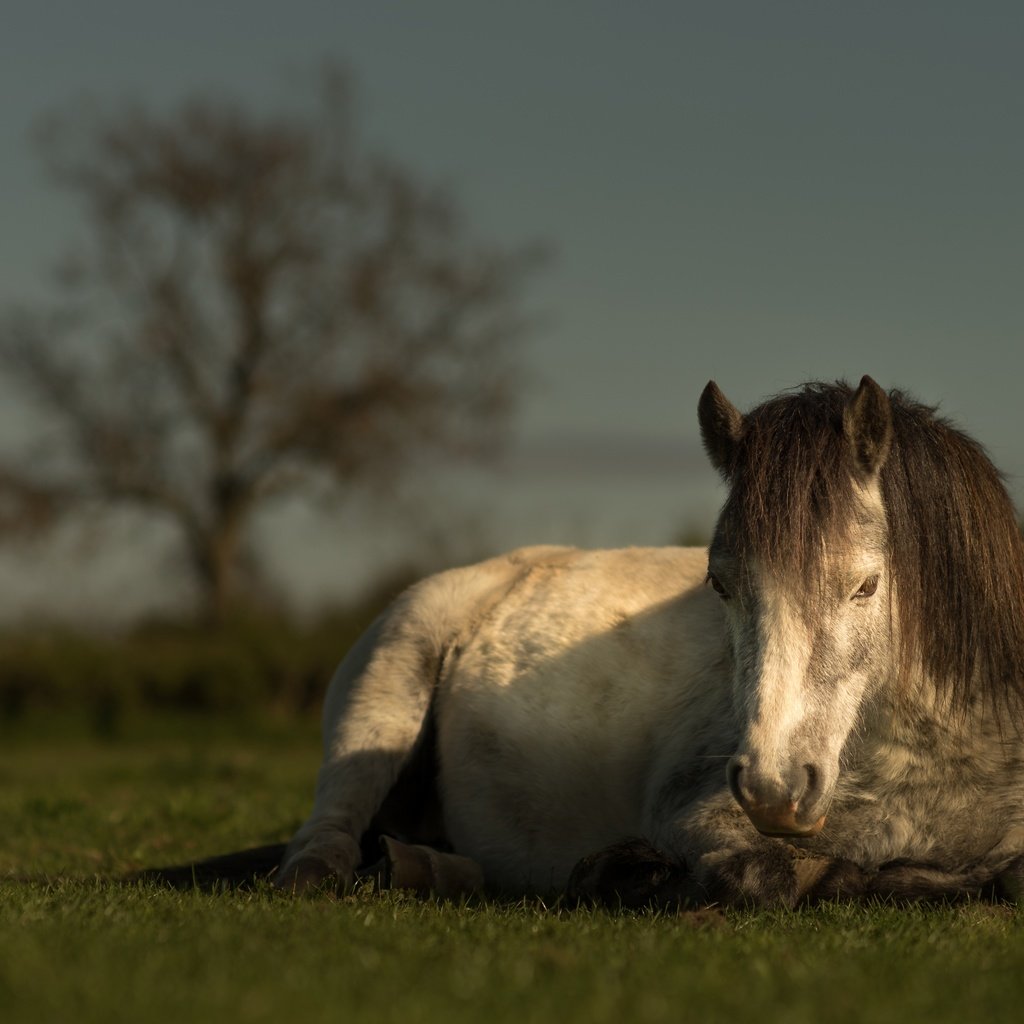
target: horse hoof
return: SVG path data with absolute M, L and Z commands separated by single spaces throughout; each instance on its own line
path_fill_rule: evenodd
M 382 836 L 380 841 L 384 857 L 384 874 L 386 887 L 411 890 L 422 896 L 432 895 L 440 899 L 465 899 L 482 891 L 484 887 L 483 869 L 474 861 L 458 854 L 441 852 L 427 846 L 405 844 L 389 836 Z
M 762 908 L 781 907 L 791 909 L 795 907 L 801 894 L 800 883 L 802 879 L 804 887 L 812 887 L 816 880 L 814 864 L 797 870 L 792 847 L 774 843 L 759 848 L 706 856 L 698 879 L 704 894 L 704 902 L 736 907 L 751 906 Z
M 596 904 L 614 908 L 635 909 L 646 907 L 678 907 L 686 902 L 684 891 L 689 878 L 685 865 L 671 860 L 644 840 L 628 840 L 584 858 L 576 864 L 567 883 L 566 896 L 569 903 Z
M 274 880 L 275 887 L 294 896 L 321 890 L 334 893 L 344 892 L 352 886 L 352 878 L 339 873 L 337 869 L 325 860 L 315 855 L 302 855 L 289 862 Z

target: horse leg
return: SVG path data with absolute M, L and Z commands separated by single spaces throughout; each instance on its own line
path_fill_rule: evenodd
M 1019 856 L 1013 860 L 1000 871 L 995 880 L 994 891 L 998 898 L 1015 904 L 1024 902 L 1024 856 Z
M 1019 881 L 1020 865 L 1012 865 L 1007 871 L 997 872 L 990 867 L 968 867 L 958 870 L 945 868 L 937 865 L 900 859 L 869 869 L 840 858 L 806 860 L 805 884 L 801 896 L 801 903 L 813 904 L 841 900 L 858 900 L 879 899 L 901 903 L 955 901 L 967 898 L 1014 899 L 1012 889 L 1014 881 Z
M 672 812 L 672 803 L 679 798 L 670 784 L 660 801 L 661 827 L 653 820 L 651 832 L 660 849 L 672 852 L 657 855 L 675 867 L 669 891 L 682 894 L 690 906 L 717 904 L 731 906 L 788 907 L 840 900 L 886 899 L 902 903 L 992 895 L 1014 901 L 1024 895 L 1024 856 L 952 869 L 920 861 L 896 860 L 876 866 L 864 866 L 853 861 L 757 834 L 727 793 L 711 793 Z M 653 889 L 660 890 L 666 883 L 658 879 Z
M 1002 879 L 992 867 L 969 867 L 954 871 L 930 863 L 899 860 L 868 868 L 846 858 L 808 851 L 780 839 L 755 837 L 745 849 L 730 845 L 699 858 L 687 891 L 691 903 L 789 908 L 826 902 L 880 899 L 902 903 L 956 899 L 990 894 Z
M 643 839 L 630 839 L 599 851 L 580 860 L 572 870 L 566 889 L 566 898 L 570 904 L 595 904 L 616 909 L 637 909 L 646 908 L 677 909 L 691 903 L 692 878 L 685 864 L 671 859 Z
M 373 878 L 379 889 L 397 889 L 410 890 L 421 896 L 432 896 L 439 899 L 462 899 L 481 892 L 484 884 L 483 871 L 479 864 L 469 858 L 426 845 L 404 843 L 390 836 L 380 836 L 380 846 L 383 856 L 375 865 L 357 872 L 357 877 Z
M 403 770 L 428 743 L 431 700 L 441 661 L 441 648 L 417 629 L 415 617 L 404 615 L 406 602 L 400 601 L 362 636 L 338 669 L 328 693 L 324 711 L 324 761 L 318 775 L 313 811 L 289 844 L 274 884 L 284 891 L 299 892 L 326 885 L 342 891 L 352 886 L 361 859 L 361 839 L 383 807 Z
M 685 862 L 671 857 L 641 838 L 614 845 L 582 859 L 574 868 L 568 883 L 566 895 L 570 902 L 593 903 L 614 908 L 637 909 L 647 907 L 667 910 L 694 909 L 753 902 L 759 897 L 765 903 L 779 901 L 795 904 L 824 874 L 825 861 L 799 859 L 797 851 L 781 844 L 769 845 L 770 856 L 761 851 L 752 857 L 743 850 L 726 857 L 716 873 L 701 875 L 690 870 Z M 766 892 L 766 879 L 781 882 L 777 891 Z
M 1024 857 L 1017 860 L 997 875 L 990 869 L 949 870 L 923 862 L 893 861 L 870 870 L 843 858 L 810 855 L 788 843 L 776 842 L 768 851 L 737 851 L 722 859 L 717 871 L 699 881 L 683 862 L 672 859 L 643 840 L 628 840 L 582 859 L 570 875 L 566 896 L 571 903 L 584 902 L 615 908 L 695 909 L 712 905 L 731 905 L 781 903 L 789 906 L 876 899 L 906 903 L 992 896 L 1017 902 L 1024 877 Z M 771 881 L 775 881 L 775 890 L 768 899 Z
M 362 859 L 360 845 L 367 832 L 397 835 L 414 843 L 444 837 L 438 812 L 435 786 L 436 764 L 433 755 L 433 704 L 449 651 L 458 646 L 458 637 L 508 592 L 524 569 L 518 560 L 505 557 L 432 576 L 406 591 L 376 621 L 346 656 L 332 681 L 324 706 L 324 762 L 318 776 L 313 812 L 290 843 L 276 882 L 284 890 L 298 891 L 328 883 L 344 889 L 351 885 Z M 398 785 L 402 778 L 413 786 Z
M 695 906 L 720 905 L 730 906 L 793 907 L 798 903 L 807 884 L 793 856 L 793 847 L 757 833 L 715 772 L 705 769 L 705 778 L 697 784 L 706 791 L 694 800 L 692 776 L 676 773 L 656 785 L 647 831 L 655 845 L 677 863 L 685 863 L 689 869 L 685 889 L 688 903 Z

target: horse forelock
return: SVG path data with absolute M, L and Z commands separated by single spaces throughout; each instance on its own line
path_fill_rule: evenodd
M 842 413 L 851 392 L 848 386 L 810 384 L 799 391 L 786 393 L 762 404 L 744 417 L 742 438 L 735 455 L 729 495 L 719 519 L 715 542 L 745 563 L 755 562 L 774 575 L 789 575 L 806 585 L 819 576 L 825 553 L 847 543 L 849 527 L 857 503 L 851 455 L 842 437 Z
M 923 672 L 955 706 L 965 709 L 979 703 L 1019 713 L 1024 706 L 1024 540 L 1002 478 L 979 444 L 900 390 L 889 393 L 893 424 L 892 446 L 877 481 L 885 517 L 885 555 L 894 592 L 894 614 L 898 628 L 897 679 L 906 684 Z M 825 573 L 831 554 L 849 547 L 856 526 L 870 511 L 843 428 L 843 411 L 854 392 L 846 382 L 809 384 L 769 400 L 747 414 L 730 481 L 730 492 L 719 519 L 713 544 L 744 562 L 795 581 L 809 615 L 826 594 Z

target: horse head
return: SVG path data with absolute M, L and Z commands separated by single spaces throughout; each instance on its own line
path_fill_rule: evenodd
M 731 793 L 760 832 L 778 836 L 810 836 L 821 829 L 839 775 L 840 755 L 865 703 L 881 681 L 893 675 L 893 637 L 888 566 L 889 532 L 880 476 L 892 446 L 893 422 L 889 396 L 867 376 L 856 390 L 815 388 L 782 396 L 743 416 L 711 381 L 700 398 L 699 419 L 706 451 L 731 488 L 710 546 L 708 581 L 723 601 L 732 646 L 734 703 L 740 734 L 739 746 L 727 764 Z

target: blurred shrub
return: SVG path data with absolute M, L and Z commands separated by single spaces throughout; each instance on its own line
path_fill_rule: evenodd
M 305 624 L 263 614 L 240 615 L 214 628 L 178 623 L 149 623 L 121 636 L 87 633 L 61 627 L 0 631 L 0 718 L 11 720 L 31 711 L 63 710 L 87 711 L 99 733 L 115 733 L 120 716 L 127 710 L 179 710 L 193 712 L 270 712 L 298 714 L 318 711 L 336 665 L 387 600 L 377 592 L 363 603 Z

